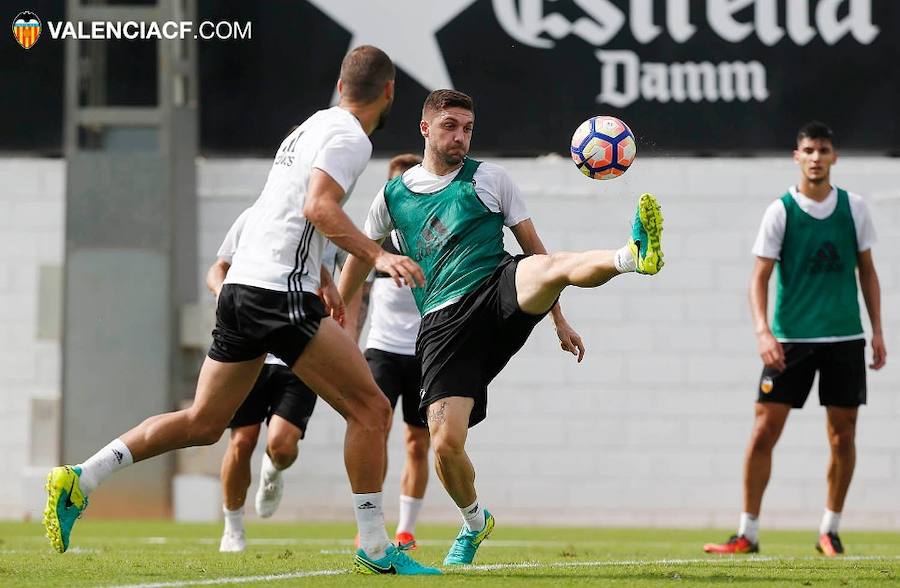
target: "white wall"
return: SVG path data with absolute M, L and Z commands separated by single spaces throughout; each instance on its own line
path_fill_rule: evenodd
M 489 419 L 471 431 L 469 447 L 478 472 L 479 496 L 502 521 L 581 524 L 703 526 L 734 526 L 740 506 L 741 457 L 749 434 L 759 368 L 745 295 L 753 258 L 749 252 L 762 211 L 798 174 L 789 159 L 640 159 L 624 178 L 602 183 L 583 178 L 566 160 L 550 158 L 502 162 L 518 181 L 544 241 L 551 250 L 619 247 L 624 242 L 637 194 L 650 190 L 660 197 L 666 219 L 665 246 L 667 266 L 658 277 L 624 276 L 595 291 L 566 291 L 562 308 L 589 348 L 581 366 L 560 351 L 549 323 L 543 323 L 490 389 Z M 898 352 L 900 341 L 900 160 L 846 157 L 834 171 L 835 182 L 867 196 L 880 240 L 874 251 L 883 291 L 883 319 L 889 353 L 888 368 L 869 375 L 869 405 L 861 410 L 858 467 L 843 519 L 847 527 L 900 528 L 900 413 Z M 44 370 L 22 371 L 22 363 L 39 365 L 49 354 L 58 357 L 58 346 L 37 341 L 33 335 L 34 263 L 59 261 L 62 220 L 62 174 L 59 162 L 31 162 L 42 186 L 43 212 L 27 214 L 33 190 L 0 193 L 0 288 L 2 331 L 0 338 L 0 399 L 4 406 L 0 436 L 0 458 L 11 472 L 27 465 L 20 459 L 27 434 L 27 397 L 58 389 L 58 362 Z M 805 410 L 793 412 L 778 448 L 763 515 L 766 526 L 814 527 L 824 504 L 826 453 L 824 414 L 813 392 Z M 350 516 L 348 489 L 341 456 L 344 426 L 332 410 L 320 402 L 301 450 L 301 457 L 288 476 L 289 489 L 278 518 L 318 519 Z M 197 286 L 203 297 L 202 276 L 230 222 L 252 201 L 265 181 L 269 162 L 260 160 L 200 161 L 200 261 Z M 358 223 L 386 171 L 385 161 L 373 161 L 346 208 Z M 389 518 L 395 511 L 402 451 L 398 427 L 392 438 L 386 505 Z M 426 519 L 456 520 L 452 505 L 434 477 L 423 514 Z M 29 167 L 2 161 L 0 179 L 14 185 Z M 57 245 L 43 257 L 22 259 L 19 248 L 48 247 L 47 240 Z M 13 517 L 24 510 L 21 496 L 7 495 L 4 512 Z M 23 215 L 50 226 L 7 221 L 7 214 Z M 13 338 L 5 335 L 9 323 L 18 334 Z

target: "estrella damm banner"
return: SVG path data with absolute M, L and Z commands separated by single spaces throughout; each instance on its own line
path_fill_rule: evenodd
M 18 43 L 26 50 L 31 48 L 37 41 L 40 36 L 42 27 L 40 19 L 33 12 L 25 11 L 18 14 L 13 21 L 13 33 Z

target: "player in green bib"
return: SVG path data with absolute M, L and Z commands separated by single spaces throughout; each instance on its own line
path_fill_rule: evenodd
M 386 184 L 373 201 L 364 229 L 369 237 L 380 242 L 395 229 L 402 253 L 417 262 L 425 275 L 425 286 L 413 288 L 414 298 L 423 317 L 415 350 L 422 370 L 421 411 L 426 415 L 439 478 L 460 510 L 464 523 L 443 564 L 471 564 L 478 547 L 494 528 L 494 518 L 478 500 L 474 484 L 475 471 L 464 449 L 468 430 L 486 417 L 487 386 L 524 344 L 535 325 L 550 313 L 562 348 L 582 360 L 585 349 L 580 337 L 565 320 L 557 300 L 566 286 L 594 288 L 622 273 L 656 274 L 663 266 L 661 244 L 662 218 L 657 200 L 647 193 L 641 197 L 627 244 L 619 250 L 547 253 L 516 186 L 503 167 L 467 158 L 474 125 L 474 107 L 471 97 L 451 89 L 431 92 L 424 104 L 420 131 L 425 140 L 424 161 Z M 350 255 L 341 276 L 340 292 L 349 302 L 371 268 L 365 261 Z M 524 252 L 514 257 L 504 250 L 503 227 L 508 227 Z
M 871 252 L 876 236 L 863 198 L 831 185 L 829 171 L 837 159 L 830 127 L 813 121 L 800 129 L 793 158 L 800 168 L 801 182 L 768 207 L 752 252 L 757 256 L 750 292 L 751 304 L 759 351 L 765 366 L 758 384 L 755 425 L 745 457 L 743 510 L 738 531 L 727 543 L 705 545 L 707 553 L 753 553 L 759 550 L 758 531 L 762 497 L 770 476 L 772 452 L 792 408 L 802 408 L 818 371 L 820 403 L 826 407 L 831 456 L 827 471 L 828 493 L 816 549 L 827 556 L 836 556 L 844 551 L 838 532 L 841 513 L 855 465 L 855 432 L 858 407 L 866 402 L 865 341 L 858 301 L 857 274 L 872 326 L 873 369 L 880 369 L 885 363 L 886 355 L 880 315 L 880 287 Z M 778 281 L 773 324 L 769 327 L 767 311 L 768 284 L 774 269 Z

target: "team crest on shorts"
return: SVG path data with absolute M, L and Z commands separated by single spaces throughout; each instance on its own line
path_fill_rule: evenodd
M 774 386 L 773 378 L 766 376 L 761 379 L 760 385 L 760 389 L 763 394 L 767 394 L 771 392 Z
M 13 33 L 18 43 L 26 50 L 31 48 L 37 41 L 41 33 L 42 27 L 41 21 L 34 12 L 26 11 L 22 11 L 14 18 L 12 27 Z

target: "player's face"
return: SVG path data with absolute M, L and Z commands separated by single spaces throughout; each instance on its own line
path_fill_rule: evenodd
M 469 151 L 474 125 L 474 112 L 458 107 L 450 107 L 439 112 L 429 121 L 423 121 L 422 134 L 426 139 L 428 148 L 449 165 L 456 165 L 460 163 Z
M 830 168 L 836 161 L 837 155 L 830 140 L 826 139 L 816 139 L 804 138 L 799 141 L 794 153 L 794 160 L 800 166 L 802 175 L 809 181 L 815 183 L 829 181 Z

